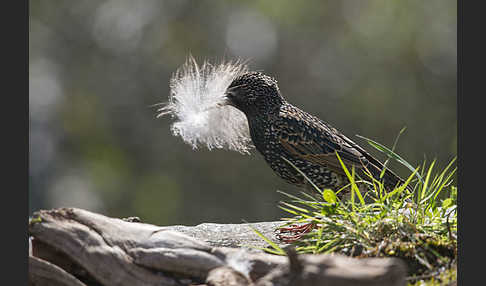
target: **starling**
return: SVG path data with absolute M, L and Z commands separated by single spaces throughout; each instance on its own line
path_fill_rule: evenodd
M 354 166 L 357 175 L 365 179 L 364 173 L 366 169 L 378 180 L 384 166 L 361 147 L 327 123 L 287 102 L 281 94 L 276 80 L 259 72 L 247 72 L 234 79 L 226 91 L 226 104 L 233 106 L 243 112 L 247 117 L 251 138 L 254 145 L 274 172 L 285 181 L 296 186 L 309 188 L 310 184 L 296 169 L 283 159 L 284 158 L 292 163 L 299 169 L 320 189 L 329 188 L 337 191 L 349 183 L 335 152 L 337 152 L 343 162 L 349 169 Z M 404 181 L 387 168 L 383 177 L 384 188 L 390 190 Z

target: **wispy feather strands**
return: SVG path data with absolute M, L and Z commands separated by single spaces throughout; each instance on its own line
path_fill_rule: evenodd
M 199 67 L 193 57 L 189 57 L 185 64 L 176 71 L 170 81 L 170 93 L 168 103 L 158 110 L 157 118 L 168 114 L 177 119 L 171 126 L 171 130 L 174 135 L 180 137 L 195 149 L 201 146 L 205 146 L 209 149 L 218 148 L 231 150 L 247 154 L 252 147 L 247 120 L 244 114 L 231 106 L 218 106 L 224 102 L 224 93 L 233 80 L 239 75 L 248 71 L 247 66 L 240 61 L 222 63 L 218 65 L 213 65 L 206 61 Z

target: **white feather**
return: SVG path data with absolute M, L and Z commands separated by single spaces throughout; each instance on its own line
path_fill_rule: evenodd
M 210 150 L 216 148 L 232 150 L 245 154 L 249 154 L 249 150 L 253 147 L 250 136 L 246 117 L 242 112 L 231 106 L 218 106 L 224 102 L 224 93 L 233 80 L 239 75 L 248 71 L 248 67 L 239 61 L 223 63 L 216 65 L 205 62 L 199 67 L 193 57 L 189 57 L 185 64 L 176 71 L 170 81 L 170 92 L 168 104 L 159 109 L 158 117 L 165 115 L 171 115 L 177 119 L 171 126 L 172 134 L 179 136 L 196 150 L 200 146 L 204 146 Z

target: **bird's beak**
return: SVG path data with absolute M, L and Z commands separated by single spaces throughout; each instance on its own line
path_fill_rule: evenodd
M 224 106 L 231 105 L 231 99 L 229 98 L 227 92 L 226 94 L 225 92 L 223 101 L 217 104 L 218 107 L 222 107 Z
M 234 94 L 231 89 L 226 90 L 225 94 L 224 95 L 224 101 L 218 104 L 219 107 L 228 105 L 233 106 L 234 106 L 233 100 L 234 96 Z
M 235 102 L 237 90 L 243 85 L 237 85 L 239 86 L 234 86 L 227 88 L 227 89 L 224 95 L 225 95 L 225 99 L 223 103 L 220 104 L 220 106 L 229 105 L 235 107 L 236 107 Z

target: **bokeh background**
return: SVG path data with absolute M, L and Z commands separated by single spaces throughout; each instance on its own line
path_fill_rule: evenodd
M 239 223 L 244 219 L 248 221 L 277 220 L 284 214 L 276 205 L 284 197 L 275 191 L 298 191 L 280 180 L 257 153 L 247 156 L 224 150 L 194 150 L 170 133 L 171 118 L 156 118 L 156 108 L 150 106 L 168 100 L 170 75 L 192 54 L 199 62 L 206 60 L 216 63 L 223 59 L 248 58 L 250 69 L 262 71 L 277 78 L 283 95 L 292 103 L 325 120 L 383 160 L 382 156 L 355 135 L 360 134 L 391 146 L 401 128 L 408 127 L 398 142 L 397 151 L 413 165 L 437 158 L 440 168 L 456 155 L 457 134 L 456 93 L 457 2 L 452 0 L 419 0 L 397 1 L 382 0 L 300 1 L 171 1 L 141 0 L 73 1 L 30 1 L 29 64 L 30 159 L 29 164 L 29 210 L 69 206 L 78 207 L 117 217 L 139 216 L 143 221 L 156 224 L 197 224 L 203 222 Z M 395 171 L 403 176 L 408 175 L 407 170 L 394 164 Z

